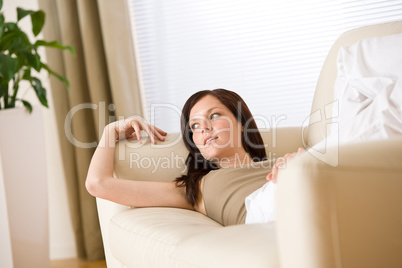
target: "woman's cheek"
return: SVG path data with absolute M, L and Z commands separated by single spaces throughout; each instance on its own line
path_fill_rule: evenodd
M 193 140 L 196 146 L 199 147 L 202 145 L 200 136 L 197 132 L 197 134 L 193 134 Z
M 232 124 L 226 120 L 220 120 L 219 124 L 216 128 L 218 133 L 219 138 L 220 137 L 217 141 L 218 144 L 225 147 L 232 147 L 236 144 L 237 134 L 237 129 L 236 129 L 234 124 Z
M 205 148 L 204 142 L 204 138 L 205 138 L 203 134 L 199 133 L 193 135 L 193 139 L 194 143 L 196 146 L 200 151 Z

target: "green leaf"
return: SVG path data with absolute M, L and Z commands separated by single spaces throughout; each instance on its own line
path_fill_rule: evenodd
M 4 78 L 7 82 L 11 80 L 17 72 L 18 70 L 18 61 L 16 58 L 12 58 L 11 56 L 0 53 L 0 78 L 2 79 Z
M 13 42 L 17 35 L 15 32 L 9 32 L 5 33 L 0 41 L 0 51 L 5 51 L 7 50 L 12 46 Z
M 0 39 L 0 41 L 2 44 L 4 40 L 3 36 L 7 35 L 8 34 L 12 34 L 16 31 L 20 31 L 17 24 L 16 23 L 8 22 L 9 23 L 4 23 L 4 25 L 2 25 L 3 30 L 2 35 Z
M 39 55 L 35 54 L 27 53 L 23 53 L 29 65 L 28 67 L 32 67 L 38 72 L 40 72 L 42 66 L 41 64 Z
M 61 44 L 57 41 L 47 42 L 43 40 L 39 40 L 33 45 L 36 47 L 42 46 L 56 48 L 64 50 L 69 50 L 75 57 L 75 51 L 73 47 L 71 46 L 65 46 Z
M 0 78 L 0 99 L 2 98 L 6 98 L 7 95 L 8 97 L 8 82 Z M 0 110 L 1 108 L 1 100 L 0 102 Z
M 37 36 L 41 31 L 44 25 L 45 21 L 45 13 L 41 10 L 37 11 L 27 10 L 21 8 L 17 8 L 17 20 L 19 21 L 26 16 L 29 15 L 31 16 L 32 27 L 32 31 L 35 36 Z
M 51 69 L 50 68 L 49 66 L 43 63 L 41 63 L 42 67 L 48 71 L 49 73 L 50 74 L 54 76 L 64 83 L 66 86 L 68 90 L 70 87 L 69 81 L 66 78 L 55 72 Z
M 32 77 L 31 78 L 31 84 L 35 91 L 38 98 L 42 105 L 48 108 L 48 106 L 46 94 L 46 89 L 42 87 L 42 83 L 41 82 L 38 78 Z
M 5 33 L 0 41 L 0 51 L 4 51 L 9 50 L 10 55 L 11 54 L 16 54 L 17 52 L 25 50 L 26 51 L 31 51 L 32 47 L 32 45 L 24 32 L 17 28 L 16 30 L 10 30 Z
M 35 12 L 34 11 L 22 9 L 22 8 L 17 7 L 17 21 L 19 21 L 26 16 L 31 14 Z
M 0 0 L 0 10 L 1 10 L 3 5 L 3 1 L 1 0 Z
M 22 102 L 25 107 L 28 111 L 29 113 L 33 113 L 32 112 L 33 109 L 31 104 L 27 101 L 20 99 L 16 99 Z
M 7 31 L 13 31 L 19 29 L 17 24 L 12 22 L 7 22 L 9 23 L 5 23 L 5 27 L 9 30 Z
M 29 80 L 30 82 L 31 78 L 31 69 L 29 68 L 27 69 L 25 69 L 23 75 L 22 79 L 25 80 Z
M 2 37 L 4 32 L 5 26 L 5 19 L 3 13 L 0 13 L 0 41 Z
M 36 37 L 39 33 L 40 33 L 44 25 L 45 21 L 45 14 L 43 11 L 39 10 L 31 14 L 32 30 L 32 31 Z

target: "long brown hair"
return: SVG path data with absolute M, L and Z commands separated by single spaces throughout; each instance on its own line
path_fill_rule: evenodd
M 200 152 L 193 140 L 193 135 L 189 123 L 189 117 L 192 107 L 202 98 L 207 95 L 211 95 L 215 97 L 230 110 L 237 120 L 242 123 L 243 131 L 241 137 L 242 141 L 242 145 L 245 150 L 252 158 L 254 162 L 262 161 L 267 159 L 266 153 L 262 138 L 254 119 L 249 109 L 243 99 L 235 92 L 224 89 L 217 89 L 213 90 L 206 90 L 200 91 L 194 94 L 188 99 L 183 108 L 181 118 L 181 129 L 182 135 L 185 145 L 190 152 L 186 160 L 187 174 L 176 179 L 176 184 L 181 187 L 186 187 L 186 198 L 190 204 L 195 205 L 197 201 L 200 181 L 210 171 L 218 168 L 214 163 L 205 159 Z

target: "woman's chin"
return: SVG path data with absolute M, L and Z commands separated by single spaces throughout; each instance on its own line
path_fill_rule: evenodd
M 209 154 L 205 153 L 202 153 L 202 156 L 207 160 L 212 162 L 216 162 L 219 161 L 218 157 L 216 155 L 208 153 Z

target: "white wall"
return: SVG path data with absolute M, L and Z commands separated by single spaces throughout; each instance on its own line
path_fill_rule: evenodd
M 75 241 L 71 222 L 64 174 L 56 125 L 56 120 L 52 109 L 53 105 L 52 100 L 50 86 L 47 73 L 45 71 L 39 75 L 48 93 L 49 109 L 44 108 L 43 110 L 45 125 L 46 152 L 48 181 L 49 213 L 49 228 L 50 250 L 50 259 L 65 259 L 77 257 Z M 16 21 L 16 7 L 27 9 L 35 10 L 39 9 L 37 0 L 5 0 L 3 9 L 6 21 Z M 32 104 L 39 104 L 33 90 L 29 90 L 25 96 L 30 100 Z M 20 26 L 30 32 L 31 26 L 29 19 L 22 19 Z M 46 56 L 42 52 L 41 58 L 45 61 Z M 2 172 L 0 166 L 0 174 Z

